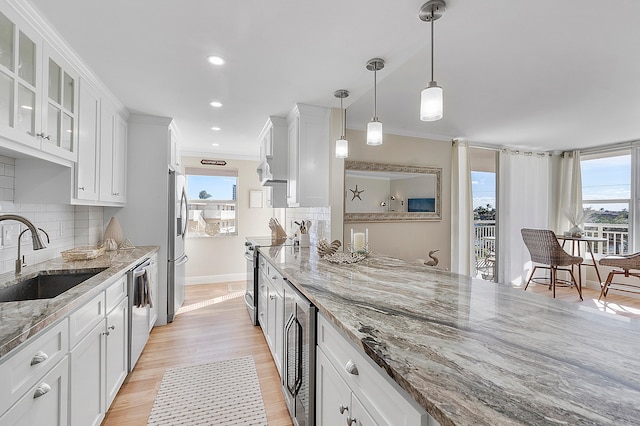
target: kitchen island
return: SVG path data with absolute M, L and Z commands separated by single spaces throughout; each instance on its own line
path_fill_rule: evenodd
M 503 285 L 483 281 L 376 254 L 357 264 L 337 265 L 319 258 L 314 248 L 282 247 L 264 247 L 259 251 L 339 329 L 390 378 L 442 425 L 563 424 L 640 424 L 640 324 L 640 320 L 603 314 L 585 307 L 529 293 Z

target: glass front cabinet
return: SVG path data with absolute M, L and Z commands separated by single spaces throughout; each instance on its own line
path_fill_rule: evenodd
M 77 88 L 78 74 L 18 15 L 4 7 L 0 14 L 0 135 L 9 140 L 76 162 L 77 106 Z

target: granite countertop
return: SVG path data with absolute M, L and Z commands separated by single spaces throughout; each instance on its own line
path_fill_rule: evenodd
M 259 249 L 319 310 L 339 327 L 378 365 L 442 425 L 575 424 L 640 424 L 640 320 L 604 314 L 590 308 L 538 295 L 508 286 L 479 280 L 376 254 L 357 264 L 337 265 L 318 258 L 315 248 L 281 247 Z
M 13 272 L 0 275 L 0 288 L 6 287 L 17 282 L 37 275 L 39 271 L 73 271 L 98 268 L 108 268 L 80 284 L 52 299 L 46 299 L 12 302 L 0 302 L 0 362 L 3 357 L 30 337 L 87 302 L 110 284 L 114 282 L 116 278 L 135 266 L 142 260 L 158 251 L 158 246 L 143 247 L 127 250 L 109 251 L 96 259 L 80 261 L 72 261 L 68 262 L 58 258 L 23 268 L 22 273 L 16 276 Z

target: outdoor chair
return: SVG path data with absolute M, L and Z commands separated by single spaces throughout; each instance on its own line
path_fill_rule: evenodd
M 530 254 L 531 260 L 534 264 L 533 269 L 530 274 L 524 289 L 525 291 L 532 280 L 536 269 L 549 269 L 551 277 L 548 289 L 553 290 L 554 299 L 556 295 L 557 271 L 560 270 L 569 272 L 571 279 L 571 283 L 574 284 L 582 301 L 581 276 L 579 265 L 583 262 L 583 258 L 578 256 L 573 256 L 564 251 L 558 241 L 554 232 L 550 230 L 538 229 L 530 229 L 522 228 L 521 232 L 523 240 Z M 576 281 L 572 268 L 573 265 L 578 265 L 579 276 L 580 280 Z
M 613 270 L 609 273 L 605 282 L 602 286 L 601 292 L 598 301 L 604 296 L 606 298 L 607 293 L 611 285 L 612 284 L 616 285 L 616 290 L 634 293 L 640 293 L 640 287 L 632 284 L 623 283 L 611 283 L 615 275 L 624 275 L 626 278 L 631 276 L 640 278 L 640 272 L 630 272 L 630 270 L 640 270 L 640 253 L 634 253 L 636 254 L 624 255 L 617 255 L 607 256 L 599 260 L 599 264 L 603 266 L 609 266 L 621 269 L 622 270 Z

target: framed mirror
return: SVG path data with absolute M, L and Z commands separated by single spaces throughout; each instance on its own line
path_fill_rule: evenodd
M 376 163 L 345 160 L 345 185 L 344 222 L 427 221 L 436 221 L 441 220 L 441 168 Z

